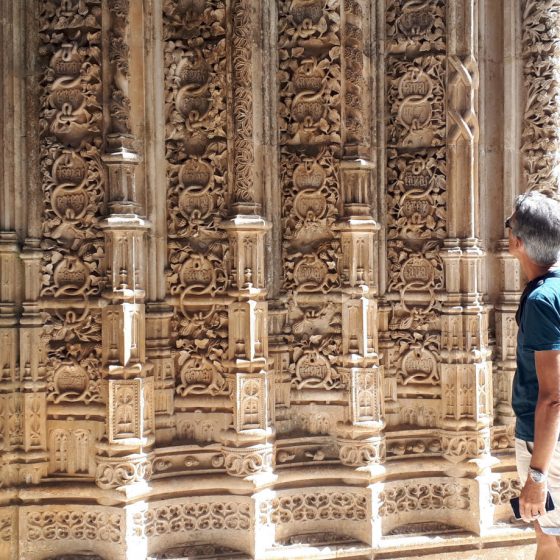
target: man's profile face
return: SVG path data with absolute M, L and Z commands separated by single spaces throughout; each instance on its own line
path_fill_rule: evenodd
M 520 251 L 522 247 L 521 239 L 515 236 L 512 231 L 512 222 L 514 219 L 515 212 L 506 219 L 505 226 L 508 232 L 508 251 L 512 256 L 519 257 Z

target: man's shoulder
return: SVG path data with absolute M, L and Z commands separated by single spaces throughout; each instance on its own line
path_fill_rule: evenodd
M 556 313 L 560 313 L 560 278 L 555 278 L 551 279 L 548 279 L 534 289 L 527 297 L 527 303 L 528 307 L 535 307 L 544 311 L 549 310 Z

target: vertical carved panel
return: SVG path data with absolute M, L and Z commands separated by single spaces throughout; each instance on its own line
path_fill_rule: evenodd
M 257 194 L 255 190 L 255 164 L 253 118 L 254 106 L 252 89 L 253 85 L 252 59 L 254 55 L 252 41 L 254 9 L 250 0 L 233 0 L 231 5 L 232 19 L 231 53 L 232 63 L 231 73 L 232 81 L 232 112 L 234 140 L 233 145 L 234 166 L 232 175 L 233 183 L 232 191 L 234 203 L 254 203 L 258 201 Z
M 439 0 L 413 3 L 396 0 L 387 3 L 385 16 L 387 51 L 386 63 L 387 129 L 387 234 L 388 280 L 384 313 L 388 315 L 385 332 L 380 335 L 387 349 L 384 360 L 388 393 L 387 422 L 404 429 L 434 427 L 438 425 L 438 412 L 441 396 L 439 295 L 444 285 L 444 266 L 439 254 L 441 240 L 447 236 L 446 97 L 446 16 L 444 2 Z M 388 450 L 393 456 L 400 444 L 388 444 Z
M 558 109 L 558 102 L 560 82 L 558 42 L 560 38 L 560 32 L 556 22 L 560 11 L 560 3 L 556 0 L 523 0 L 522 5 L 522 33 L 524 70 L 524 81 L 526 96 L 524 111 L 524 123 L 522 135 L 525 174 L 527 187 L 557 191 L 560 174 L 559 146 L 560 116 Z
M 108 4 L 110 16 L 109 49 L 109 59 L 111 66 L 111 76 L 109 109 L 110 119 L 110 134 L 130 134 L 131 130 L 130 123 L 130 100 L 128 96 L 129 76 L 129 0 L 111 0 Z
M 288 2 L 278 2 L 278 39 L 280 66 L 279 80 L 280 178 L 282 189 L 281 215 L 283 232 L 284 291 L 288 297 L 287 324 L 283 330 L 283 336 L 290 345 L 288 370 L 291 377 L 291 408 L 299 410 L 286 429 L 309 433 L 309 408 L 298 404 L 309 399 L 324 401 L 335 400 L 342 396 L 343 382 L 340 368 L 342 308 L 335 300 L 342 284 L 340 273 L 341 240 L 334 226 L 340 216 L 342 203 L 338 159 L 341 153 L 343 87 L 342 82 L 342 11 L 347 10 L 346 26 L 350 32 L 346 47 L 348 76 L 354 71 L 359 79 L 360 62 L 356 49 L 360 41 L 359 23 L 356 13 L 360 3 L 335 0 L 313 0 L 307 2 L 296 0 Z M 358 80 L 347 86 L 348 109 L 346 113 L 346 129 L 355 144 L 361 132 L 355 124 L 360 108 L 356 98 L 362 81 Z M 340 412 L 333 409 L 324 432 L 333 435 Z M 290 456 L 288 451 L 282 451 L 282 460 Z M 325 452 L 321 451 L 319 456 L 326 458 Z
M 168 253 L 169 259 L 168 290 L 174 301 L 173 326 L 176 409 L 188 411 L 191 406 L 211 406 L 212 399 L 223 403 L 228 393 L 224 363 L 228 349 L 228 315 L 224 299 L 229 280 L 227 235 L 222 225 L 227 213 L 229 173 L 228 162 L 228 143 L 227 96 L 226 7 L 224 1 L 185 2 L 167 0 L 163 3 L 166 119 L 166 148 L 168 191 Z M 233 85 L 235 104 L 238 110 L 234 118 L 236 130 L 243 134 L 234 150 L 242 152 L 248 149 L 252 132 L 250 102 L 243 94 L 242 81 L 248 71 L 243 58 L 251 55 L 243 52 L 248 39 L 240 28 L 241 35 L 235 37 L 234 65 L 236 78 Z M 239 182 L 248 197 L 252 182 L 248 167 L 239 171 L 245 182 Z M 246 17 L 242 2 L 238 2 L 233 17 L 237 19 Z M 213 431 L 212 439 L 216 441 L 218 434 Z
M 41 81 L 41 173 L 44 202 L 41 249 L 43 254 L 41 297 L 49 314 L 42 338 L 46 346 L 47 396 L 49 407 L 63 405 L 68 408 L 72 403 L 88 405 L 100 401 L 99 381 L 101 325 L 95 301 L 101 290 L 103 247 L 103 236 L 99 227 L 100 217 L 103 211 L 104 173 L 100 156 L 102 107 L 101 60 L 101 3 L 93 0 L 85 2 L 43 3 L 40 15 L 40 54 L 44 70 Z M 51 464 L 55 459 L 56 448 L 50 447 Z M 53 443 L 53 435 L 49 434 L 49 444 Z M 87 444 L 93 446 L 95 442 L 91 439 Z
M 342 11 L 343 31 L 343 54 L 342 52 L 344 74 L 343 113 L 343 123 L 344 131 L 343 135 L 344 151 L 345 155 L 367 155 L 367 149 L 369 145 L 369 105 L 366 93 L 367 87 L 367 77 L 365 71 L 368 60 L 366 56 L 366 40 L 367 26 L 370 21 L 367 17 L 365 6 L 363 0 L 345 0 Z

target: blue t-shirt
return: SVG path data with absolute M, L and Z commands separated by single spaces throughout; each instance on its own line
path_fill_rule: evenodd
M 538 381 L 535 364 L 535 351 L 560 350 L 560 270 L 553 270 L 544 275 L 529 282 L 524 292 L 517 315 L 519 326 L 517 341 L 517 367 L 513 382 L 512 395 L 512 406 L 516 416 L 515 436 L 525 441 L 534 441 L 534 433 L 535 411 L 538 395 Z

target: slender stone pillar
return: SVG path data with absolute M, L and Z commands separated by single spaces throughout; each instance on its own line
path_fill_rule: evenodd
M 18 26 L 24 24 L 27 7 L 16 3 L 0 8 L 2 20 L 6 22 L 2 41 L 4 77 L 0 80 L 3 111 L 0 156 L 0 174 L 2 209 L 0 220 L 0 251 L 2 257 L 0 278 L 0 299 L 8 304 L 1 313 L 7 321 L 0 330 L 0 354 L 6 352 L 5 358 L 0 358 L 0 377 L 11 384 L 12 393 L 5 403 L 6 436 L 4 440 L 13 451 L 7 455 L 8 480 L 22 484 L 38 484 L 47 474 L 47 424 L 46 420 L 47 388 L 45 373 L 45 354 L 42 336 L 43 320 L 39 303 L 41 287 L 41 261 L 43 256 L 39 238 L 41 229 L 40 210 L 41 198 L 37 172 L 32 168 L 37 162 L 34 151 L 24 165 L 37 126 L 31 121 L 25 121 L 22 114 L 28 114 L 30 119 L 36 116 L 34 101 L 28 100 L 24 94 L 26 82 L 26 72 L 25 49 L 30 47 L 32 28 L 28 37 L 20 35 Z M 20 208 L 29 204 L 28 212 L 24 214 Z M 20 252 L 20 240 L 24 244 Z
M 492 388 L 491 365 L 489 361 L 487 310 L 482 302 L 481 283 L 481 270 L 484 254 L 479 241 L 478 207 L 479 203 L 478 178 L 478 126 L 477 114 L 478 92 L 478 74 L 476 37 L 477 33 L 475 2 L 464 0 L 448 5 L 449 34 L 448 39 L 448 102 L 447 106 L 448 124 L 448 178 L 449 210 L 448 237 L 444 242 L 441 253 L 445 266 L 445 281 L 448 295 L 442 309 L 442 437 L 443 456 L 453 462 L 486 455 L 490 452 L 490 426 L 492 418 Z
M 21 404 L 19 358 L 19 299 L 18 288 L 22 282 L 19 240 L 16 231 L 16 192 L 23 190 L 18 183 L 17 165 L 13 154 L 19 152 L 18 147 L 20 132 L 14 118 L 19 79 L 14 71 L 14 66 L 23 53 L 16 52 L 22 47 L 15 39 L 20 13 L 12 3 L 3 3 L 0 7 L 0 65 L 4 70 L 0 76 L 0 95 L 6 108 L 0 114 L 0 217 L 0 453 L 1 461 L 0 472 L 0 557 L 12 560 L 18 558 L 18 546 L 19 534 L 17 520 L 17 509 L 9 503 L 16 494 L 15 487 L 19 481 L 18 464 L 18 454 L 22 441 L 22 422 L 23 412 Z
M 517 328 L 515 317 L 522 286 L 522 281 L 519 263 L 508 251 L 508 231 L 504 226 L 502 239 L 498 242 L 497 251 L 500 279 L 499 299 L 495 308 L 496 342 L 497 355 L 495 364 L 494 393 L 496 400 L 495 415 L 496 425 L 494 429 L 493 447 L 500 449 L 507 447 L 513 447 L 515 416 L 511 406 L 511 389 L 516 366 L 516 344 Z M 522 164 L 519 157 L 521 147 L 522 117 L 517 109 L 522 106 L 523 89 L 523 67 L 521 59 L 522 45 L 521 41 L 522 5 L 515 0 L 506 0 L 503 7 L 505 32 L 504 37 L 504 128 L 503 217 L 504 221 L 511 213 L 515 197 L 523 187 L 522 182 Z
M 233 424 L 223 434 L 223 452 L 227 473 L 236 476 L 247 476 L 272 469 L 274 457 L 271 390 L 272 364 L 268 351 L 268 310 L 265 267 L 265 237 L 271 226 L 263 216 L 263 166 L 261 147 L 263 142 L 262 125 L 262 95 L 259 91 L 259 75 L 262 62 L 262 49 L 258 39 L 263 22 L 263 7 L 246 0 L 234 0 L 231 4 L 231 25 L 228 43 L 231 47 L 228 60 L 231 73 L 232 137 L 230 148 L 232 154 L 231 217 L 225 225 L 228 234 L 231 257 L 231 269 L 228 294 L 234 299 L 229 307 L 228 381 L 233 405 Z
M 106 3 L 103 29 L 108 39 L 108 65 L 106 74 L 109 85 L 108 114 L 108 130 L 105 136 L 105 152 L 103 158 L 108 174 L 107 196 L 109 213 L 101 225 L 105 236 L 105 289 L 102 296 L 106 302 L 102 310 L 102 369 L 106 409 L 106 434 L 97 447 L 96 483 L 103 488 L 121 488 L 150 480 L 152 472 L 152 449 L 154 438 L 153 381 L 151 366 L 146 360 L 145 325 L 145 234 L 149 223 L 142 217 L 135 179 L 136 168 L 140 159 L 135 150 L 135 139 L 132 134 L 129 92 L 129 53 L 130 17 L 128 0 Z
M 375 235 L 379 227 L 372 215 L 371 200 L 373 166 L 369 141 L 369 109 L 371 102 L 367 87 L 370 79 L 369 59 L 366 52 L 367 28 L 371 20 L 369 3 L 359 0 L 342 3 L 341 12 L 343 47 L 342 67 L 343 71 L 343 159 L 340 166 L 344 212 L 337 225 L 341 236 L 343 305 L 342 310 L 342 374 L 348 397 L 348 419 L 337 424 L 337 440 L 341 463 L 352 466 L 383 462 L 385 457 L 382 377 L 377 354 L 377 324 Z

